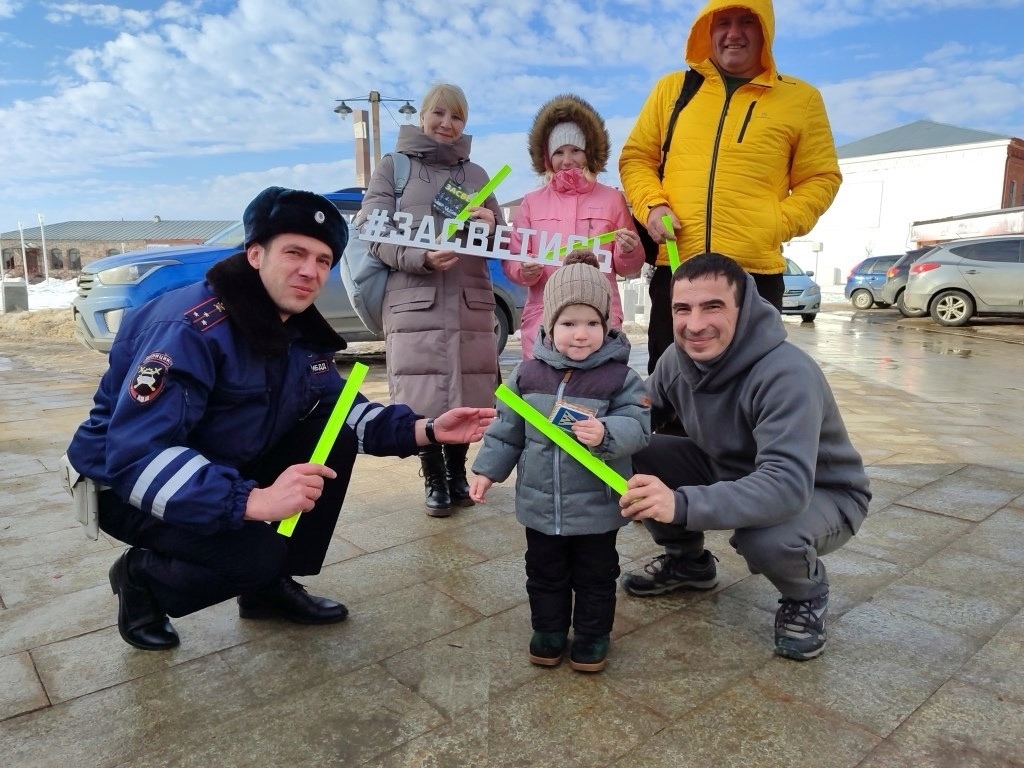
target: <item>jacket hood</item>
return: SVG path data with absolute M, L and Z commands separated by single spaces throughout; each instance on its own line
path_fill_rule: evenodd
M 787 335 L 781 314 L 758 294 L 753 277 L 746 275 L 743 305 L 740 311 L 734 337 L 728 348 L 705 370 L 701 370 L 685 353 L 677 343 L 673 343 L 673 352 L 678 355 L 682 376 L 693 389 L 714 392 L 726 387 L 732 380 L 744 374 L 768 353 L 786 341 Z
M 220 261 L 209 269 L 205 277 L 213 292 L 223 303 L 230 323 L 242 338 L 255 350 L 269 357 L 286 354 L 293 335 L 298 335 L 317 347 L 335 350 L 346 349 L 346 341 L 337 334 L 315 306 L 311 305 L 301 313 L 291 316 L 285 324 L 281 322 L 278 310 L 266 290 L 257 270 L 250 265 L 244 252 L 239 252 Z
M 764 42 L 761 57 L 761 63 L 770 79 L 775 79 L 777 70 L 772 51 L 774 39 L 775 23 L 773 6 L 771 0 L 709 0 L 692 25 L 687 41 L 685 52 L 685 59 L 690 68 L 696 68 L 701 64 L 712 60 L 711 31 L 712 16 L 715 12 L 728 8 L 748 8 L 759 18 L 763 32 Z
M 455 143 L 449 144 L 442 143 L 426 135 L 419 126 L 409 125 L 404 125 L 400 127 L 396 148 L 398 152 L 418 158 L 428 165 L 435 166 L 454 166 L 469 161 L 472 137 L 464 132 Z
M 528 135 L 528 147 L 534 172 L 542 176 L 550 170 L 548 159 L 548 138 L 553 128 L 560 123 L 572 122 L 578 125 L 583 134 L 586 144 L 585 150 L 587 159 L 588 169 L 595 175 L 606 170 L 610 152 L 610 137 L 603 120 L 593 107 L 580 97 L 570 94 L 563 94 L 553 98 L 539 108 Z
M 596 367 L 608 362 L 619 362 L 628 365 L 631 348 L 628 338 L 620 329 L 610 329 L 607 334 L 602 347 L 585 359 L 580 361 L 571 360 L 554 349 L 550 336 L 541 327 L 538 331 L 537 338 L 533 349 L 534 357 L 559 370 L 574 368 L 584 370 Z

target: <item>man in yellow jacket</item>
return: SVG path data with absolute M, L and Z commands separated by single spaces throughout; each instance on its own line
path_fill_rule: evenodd
M 649 372 L 672 341 L 669 270 L 665 239 L 676 239 L 681 260 L 713 250 L 731 255 L 754 279 L 760 296 L 781 310 L 784 289 L 782 243 L 807 233 L 834 200 L 842 179 L 827 115 L 820 92 L 808 83 L 778 72 L 771 49 L 774 32 L 774 13 L 771 0 L 710 0 L 692 25 L 686 45 L 686 63 L 704 80 L 678 116 L 667 152 L 662 154 L 674 105 L 682 90 L 685 72 L 680 71 L 664 76 L 652 89 L 620 154 L 620 178 L 636 219 L 645 223 L 654 242 L 661 244 L 650 290 L 652 299 L 649 338 Z M 671 215 L 672 229 L 667 231 L 662 222 L 662 216 Z

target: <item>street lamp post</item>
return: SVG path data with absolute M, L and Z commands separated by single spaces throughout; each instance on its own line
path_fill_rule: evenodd
M 360 168 L 362 156 L 359 147 L 365 147 L 368 132 L 372 138 L 373 167 L 379 162 L 381 157 L 380 136 L 380 103 L 385 102 L 404 102 L 398 111 L 408 119 L 417 112 L 408 99 L 392 98 L 382 98 L 379 92 L 371 90 L 367 98 L 349 98 L 340 100 L 334 111 L 343 121 L 350 115 L 354 115 L 354 128 L 356 143 L 357 175 L 357 185 L 367 187 L 373 168 Z M 370 102 L 370 122 L 369 131 L 366 131 L 365 110 L 353 110 L 346 102 L 348 101 L 359 102 L 366 101 Z

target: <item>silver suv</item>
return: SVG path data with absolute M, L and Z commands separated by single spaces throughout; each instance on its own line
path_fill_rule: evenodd
M 963 326 L 975 315 L 1024 316 L 1024 235 L 1007 235 L 949 242 L 936 247 L 912 265 L 903 299 L 908 309 L 926 310 L 936 322 L 945 326 Z

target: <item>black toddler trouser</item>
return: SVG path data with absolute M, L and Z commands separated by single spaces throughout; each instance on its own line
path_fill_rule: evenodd
M 357 451 L 356 433 L 344 426 L 326 462 L 339 476 L 326 482 L 314 509 L 301 516 L 291 538 L 277 534 L 275 524 L 246 520 L 240 529 L 224 529 L 212 534 L 199 533 L 164 522 L 122 501 L 111 491 L 101 492 L 99 518 L 101 530 L 128 544 L 146 550 L 135 555 L 132 568 L 140 567 L 162 609 L 172 617 L 186 615 L 243 593 L 271 586 L 282 576 L 319 574 L 345 497 Z M 262 457 L 241 470 L 243 476 L 257 481 L 262 488 L 268 486 L 290 465 L 308 462 L 333 407 L 333 402 L 323 403 Z
M 613 626 L 616 598 L 616 581 L 620 572 L 616 547 L 618 528 L 607 533 L 571 536 L 548 535 L 526 527 L 527 549 L 526 554 L 527 590 L 530 602 L 533 630 L 547 632 L 566 632 L 572 626 L 576 634 L 609 635 Z

